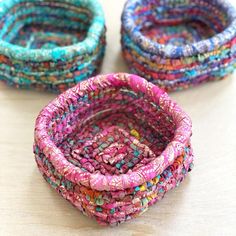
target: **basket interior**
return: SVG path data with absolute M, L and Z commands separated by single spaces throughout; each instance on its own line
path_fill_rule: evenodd
M 56 47 L 67 46 L 75 44 L 82 41 L 86 38 L 87 32 L 92 20 L 92 13 L 87 9 L 64 2 L 50 1 L 45 1 L 25 2 L 27 1 L 17 4 L 8 11 L 0 20 L 0 39 L 1 39 L 10 43 L 31 49 L 52 49 Z
M 221 7 L 217 5 L 215 1 L 195 0 L 185 3 L 187 1 L 171 1 L 173 0 L 165 1 L 141 0 L 143 6 L 137 5 L 133 13 L 134 20 L 138 30 L 146 37 L 160 44 L 169 44 L 177 46 L 181 46 L 203 40 L 209 38 L 218 33 L 222 32 L 228 25 L 230 20 L 228 19 L 227 14 Z
M 63 152 L 66 159 L 83 170 L 92 173 L 100 173 L 106 175 L 123 174 L 137 169 L 158 157 L 172 139 L 175 131 L 175 125 L 171 117 L 164 112 L 160 107 L 149 100 L 141 93 L 136 93 L 126 88 L 107 89 L 100 91 L 95 91 L 85 95 L 77 100 L 76 104 L 70 104 L 59 114 L 54 114 L 54 117 L 49 125 L 49 133 L 53 141 L 59 149 Z

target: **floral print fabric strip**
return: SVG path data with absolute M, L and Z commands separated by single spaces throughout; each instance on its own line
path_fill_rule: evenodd
M 193 157 L 190 139 L 192 131 L 191 120 L 174 101 L 170 99 L 166 93 L 153 84 L 138 76 L 120 73 L 118 74 L 100 75 L 80 83 L 59 96 L 41 111 L 36 121 L 34 151 L 37 164 L 40 171 L 48 183 L 60 194 L 86 215 L 95 218 L 101 225 L 116 225 L 142 214 L 150 206 L 163 197 L 165 193 L 179 185 L 193 166 Z
M 123 55 L 133 73 L 140 75 L 164 89 L 170 91 L 182 89 L 197 85 L 207 81 L 222 79 L 233 72 L 236 64 L 236 12 L 234 7 L 226 1 L 218 0 L 184 0 L 178 1 L 166 0 L 162 1 L 154 0 L 128 0 L 124 8 L 122 16 L 122 43 Z

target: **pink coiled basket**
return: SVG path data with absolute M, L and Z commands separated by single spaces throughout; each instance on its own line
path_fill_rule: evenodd
M 178 185 L 193 167 L 193 156 L 190 142 L 191 130 L 191 120 L 174 101 L 169 98 L 167 94 L 156 86 L 142 78 L 135 75 L 120 73 L 116 74 L 100 75 L 82 82 L 60 95 L 41 111 L 36 121 L 34 151 L 37 164 L 40 171 L 48 183 L 60 194 L 86 215 L 95 218 L 101 225 L 116 225 L 142 214 L 151 205 L 162 198 L 164 194 Z

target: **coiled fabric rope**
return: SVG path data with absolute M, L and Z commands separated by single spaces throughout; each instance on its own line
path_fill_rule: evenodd
M 179 185 L 193 166 L 193 156 L 190 142 L 191 130 L 191 120 L 176 103 L 171 100 L 168 95 L 156 86 L 135 75 L 125 74 L 118 74 L 100 75 L 80 83 L 62 94 L 43 109 L 36 120 L 34 152 L 38 168 L 48 183 L 60 194 L 86 215 L 94 218 L 102 225 L 115 225 L 140 215 L 150 206 L 163 197 L 165 193 Z
M 60 92 L 91 76 L 96 74 L 99 70 L 104 55 L 105 47 L 105 25 L 104 14 L 100 3 L 96 0 L 59 0 L 53 1 L 45 0 L 41 1 L 31 0 L 9 0 L 0 2 L 0 80 L 4 80 L 8 84 L 16 86 L 18 88 L 35 88 L 57 92 Z
M 122 16 L 122 43 L 123 55 L 132 73 L 140 75 L 164 89 L 168 91 L 179 90 L 200 84 L 207 81 L 222 79 L 233 72 L 236 65 L 236 13 L 235 9 L 231 4 L 224 0 L 181 0 L 177 1 L 169 0 L 128 0 L 124 8 Z

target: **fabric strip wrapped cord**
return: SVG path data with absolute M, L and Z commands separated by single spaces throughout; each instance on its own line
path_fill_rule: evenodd
M 6 1 L 0 1 L 0 78 L 8 84 L 20 88 L 34 88 L 56 92 L 61 92 L 83 80 L 98 73 L 103 59 L 106 44 L 105 39 L 105 22 L 103 10 L 100 4 L 97 0 L 59 0 L 55 1 L 45 0 L 38 1 L 34 0 L 8 0 Z
M 116 225 L 139 215 L 146 211 L 150 206 L 163 197 L 165 193 L 179 185 L 193 166 L 193 157 L 190 139 L 192 132 L 191 120 L 175 102 L 171 100 L 167 94 L 155 85 L 136 75 L 121 73 L 117 74 L 99 75 L 82 82 L 60 95 L 41 111 L 36 121 L 34 151 L 37 164 L 42 175 L 51 186 L 66 199 L 86 215 L 95 218 L 101 225 Z
M 236 13 L 235 9 L 230 3 L 225 0 L 165 0 L 161 1 L 157 0 L 128 0 L 124 8 L 122 16 L 122 47 L 123 55 L 132 73 L 137 74 L 160 86 L 167 91 L 179 90 L 194 86 L 209 81 L 223 79 L 234 71 L 236 64 Z

